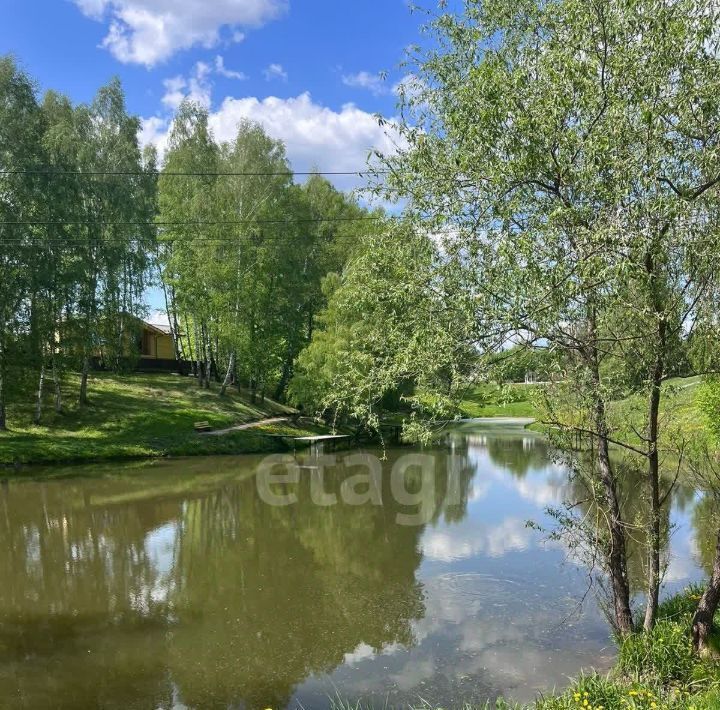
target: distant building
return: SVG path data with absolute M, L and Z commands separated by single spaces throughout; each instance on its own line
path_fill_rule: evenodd
M 140 371 L 175 371 L 187 373 L 189 369 L 189 363 L 177 360 L 170 325 L 155 324 L 144 321 L 138 321 L 139 333 L 137 337 L 137 350 L 139 358 L 137 362 L 136 369 Z
M 147 372 L 158 371 L 188 373 L 190 369 L 190 363 L 177 360 L 171 330 L 169 325 L 150 323 L 134 316 L 127 317 L 122 360 L 126 368 Z M 111 369 L 115 364 L 108 355 L 104 347 L 100 345 L 93 359 L 94 367 L 98 369 Z
M 164 325 L 152 324 L 141 320 L 140 326 L 141 330 L 139 348 L 139 354 L 141 359 L 157 360 L 170 360 L 175 361 L 175 352 L 170 326 Z

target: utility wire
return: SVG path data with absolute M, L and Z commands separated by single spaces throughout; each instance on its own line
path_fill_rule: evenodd
M 358 176 L 362 177 L 372 174 L 389 174 L 390 170 L 338 171 L 276 171 L 258 172 L 254 171 L 226 172 L 164 171 L 160 170 L 140 171 L 70 171 L 37 169 L 35 170 L 0 170 L 0 175 L 42 175 L 55 177 L 74 176 L 82 177 L 115 176 L 164 177 L 266 177 L 281 176 L 285 177 L 302 176 Z
M 363 216 L 361 217 L 339 217 L 292 219 L 257 219 L 235 220 L 185 221 L 168 221 L 148 222 L 126 221 L 92 221 L 70 220 L 46 220 L 6 221 L 0 222 L 0 226 L 85 226 L 98 227 L 117 226 L 160 227 L 183 226 L 219 226 L 242 225 L 260 225 L 267 224 L 278 225 L 344 222 L 379 221 L 390 218 L 383 216 Z
M 153 244 L 161 245 L 168 243 L 201 244 L 211 244 L 224 245 L 245 244 L 257 246 L 274 243 L 281 244 L 299 244 L 331 245 L 338 242 L 357 242 L 372 235 L 345 235 L 335 237 L 329 240 L 310 240 L 306 241 L 296 238 L 280 238 L 274 237 L 255 240 L 249 237 L 243 236 L 232 238 L 219 237 L 215 238 L 203 238 L 191 237 L 186 239 L 178 237 L 152 241 Z M 13 241 L 0 238 L 0 246 L 14 247 L 33 246 L 46 246 L 50 247 L 66 245 L 70 247 L 82 247 L 95 244 L 121 245 L 134 244 L 146 244 L 143 240 L 133 238 L 126 240 L 99 239 L 90 241 L 74 240 L 39 240 Z

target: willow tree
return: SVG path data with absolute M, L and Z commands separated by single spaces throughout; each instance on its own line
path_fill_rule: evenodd
M 434 241 L 426 234 L 387 220 L 357 242 L 341 273 L 330 275 L 322 282 L 329 304 L 318 316 L 311 341 L 298 358 L 290 392 L 294 400 L 337 418 L 348 416 L 373 429 L 378 429 L 383 411 L 401 402 L 410 415 L 404 425 L 407 438 L 424 438 L 429 433 L 419 420 L 452 416 L 456 402 L 477 374 L 477 357 L 467 347 L 475 331 L 475 322 L 466 297 L 459 293 L 458 284 Z M 477 345 L 487 348 L 487 342 Z M 494 335 L 487 338 L 494 343 Z
M 645 468 L 651 533 L 648 554 L 649 582 L 645 626 L 653 626 L 661 577 L 659 511 L 668 494 L 660 488 L 660 398 L 676 344 L 714 290 L 719 242 L 718 217 L 720 83 L 717 8 L 696 0 L 484 0 L 466 0 L 458 15 L 442 11 L 429 21 L 430 49 L 411 49 L 409 78 L 402 86 L 401 131 L 406 147 L 394 156 L 379 156 L 390 177 L 378 190 L 391 197 L 407 199 L 409 223 L 439 232 L 446 273 L 454 273 L 454 300 L 477 320 L 469 345 L 487 342 L 489 333 L 505 332 L 505 342 L 521 340 L 561 351 L 577 407 L 572 418 L 555 406 L 551 422 L 562 430 L 579 430 L 593 439 L 594 460 L 589 475 L 608 520 L 602 556 L 611 584 L 615 624 L 622 634 L 633 629 L 627 568 L 626 529 L 610 447 L 619 443 Z M 609 399 L 633 388 L 624 374 L 635 368 L 646 400 L 641 424 L 626 437 L 609 412 Z

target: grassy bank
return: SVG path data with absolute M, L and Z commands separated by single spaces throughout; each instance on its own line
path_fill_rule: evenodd
M 455 706 L 444 704 L 436 709 L 451 710 L 454 706 L 459 710 L 718 710 L 720 706 L 720 659 L 701 659 L 693 654 L 690 635 L 691 621 L 701 590 L 692 587 L 665 602 L 660 606 L 658 623 L 652 634 L 638 633 L 619 644 L 617 665 L 609 676 L 589 675 L 579 678 L 565 691 L 541 697 L 528 707 L 499 700 L 480 707 L 467 705 Z M 359 702 L 349 703 L 339 700 L 332 703 L 333 710 L 371 710 L 374 706 Z M 424 701 L 413 710 L 429 710 L 435 706 Z M 715 623 L 720 625 L 720 613 Z
M 492 417 L 510 417 L 537 418 L 541 415 L 531 398 L 538 387 L 534 385 L 512 384 L 501 386 L 488 383 L 476 386 L 468 392 L 460 407 L 461 415 L 469 418 Z
M 581 708 L 593 709 L 660 710 L 717 710 L 720 706 L 720 663 L 718 659 L 701 659 L 693 653 L 690 634 L 692 617 L 702 590 L 691 587 L 681 594 L 671 598 L 661 605 L 656 626 L 651 634 L 641 633 L 631 636 L 619 644 L 618 661 L 612 674 L 608 677 L 590 676 L 579 679 L 570 689 L 559 695 L 538 700 L 534 706 L 538 710 L 567 710 Z M 716 649 L 720 652 L 720 639 L 715 638 Z M 715 624 L 720 624 L 719 613 Z
M 217 389 L 201 390 L 194 379 L 170 374 L 132 374 L 119 376 L 106 373 L 94 373 L 90 380 L 90 404 L 85 409 L 77 406 L 78 376 L 68 376 L 63 384 L 64 410 L 61 415 L 54 412 L 51 392 L 47 392 L 42 423 L 39 427 L 31 424 L 33 409 L 30 399 L 25 407 L 14 407 L 9 410 L 9 432 L 0 434 L 0 465 L 76 462 L 151 457 L 267 452 L 277 450 L 279 442 L 262 435 L 270 433 L 321 433 L 323 429 L 313 426 L 294 427 L 285 423 L 235 432 L 219 437 L 207 437 L 196 434 L 192 425 L 198 421 L 208 421 L 213 428 L 219 429 L 287 414 L 289 409 L 268 399 L 263 403 L 251 403 L 249 398 L 231 388 L 225 397 L 219 397 Z M 462 404 L 462 415 L 466 417 L 511 417 L 538 418 L 542 416 L 532 400 L 539 386 L 518 384 L 503 386 L 483 384 L 473 389 Z M 672 420 L 690 434 L 701 425 L 695 402 L 698 378 L 671 380 L 666 386 L 668 408 L 672 408 Z M 632 413 L 641 403 L 631 398 L 613 404 L 613 410 L 632 419 Z
M 517 417 L 541 419 L 543 415 L 534 400 L 541 385 L 510 384 L 503 386 L 488 383 L 472 388 L 460 406 L 462 417 Z M 662 412 L 663 424 L 690 439 L 704 429 L 703 419 L 696 405 L 696 397 L 702 378 L 696 376 L 687 378 L 672 378 L 663 385 Z M 617 431 L 631 443 L 641 443 L 629 424 L 638 430 L 642 428 L 646 404 L 644 397 L 634 396 L 611 402 L 609 410 L 611 420 L 617 423 Z M 542 425 L 538 423 L 533 428 L 542 430 Z
M 69 377 L 64 383 L 64 412 L 56 415 L 49 393 L 41 426 L 31 425 L 32 407 L 14 408 L 9 411 L 8 432 L 0 433 L 0 465 L 92 461 L 148 457 L 248 453 L 274 451 L 282 444 L 262 435 L 269 433 L 288 433 L 288 422 L 217 436 L 201 436 L 194 431 L 194 422 L 207 421 L 214 428 L 219 429 L 286 414 L 292 410 L 271 401 L 253 404 L 249 398 L 229 389 L 226 397 L 219 397 L 217 389 L 201 390 L 194 379 L 170 374 L 134 374 L 118 376 L 106 373 L 95 373 L 90 377 L 90 404 L 83 409 L 77 406 L 78 377 Z M 316 428 L 297 428 L 298 432 L 313 433 Z

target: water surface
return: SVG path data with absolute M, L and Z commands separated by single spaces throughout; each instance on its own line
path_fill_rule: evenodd
M 568 558 L 567 549 L 527 525 L 529 520 L 548 525 L 546 509 L 573 495 L 565 468 L 552 462 L 544 439 L 525 430 L 467 430 L 449 436 L 448 445 L 424 453 L 433 455 L 436 475 L 432 491 L 421 490 L 419 481 L 408 481 L 408 490 L 420 491 L 427 523 L 411 526 L 398 524 L 398 514 L 409 510 L 392 499 L 389 480 L 391 467 L 408 449 L 389 450 L 382 466 L 382 504 L 316 506 L 308 486 L 314 463 L 304 456 L 295 505 L 271 507 L 258 496 L 255 474 L 260 458 L 250 456 L 99 466 L 78 470 L 71 479 L 4 483 L 0 495 L 0 708 L 237 708 L 328 707 L 330 696 L 371 701 L 380 707 L 425 701 L 450 706 L 504 696 L 521 702 L 564 684 L 582 669 L 610 667 L 614 653 L 607 626 L 591 595 L 578 607 L 588 588 L 588 571 Z M 667 589 L 672 590 L 701 576 L 701 551 L 694 538 L 699 519 L 692 491 L 680 491 L 672 505 Z M 325 486 L 336 493 L 355 469 L 342 465 L 327 472 Z

